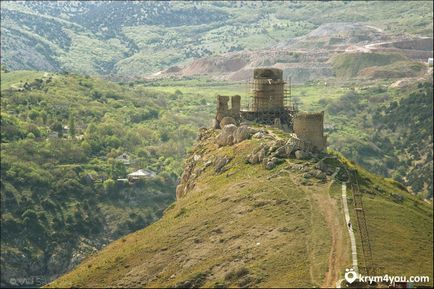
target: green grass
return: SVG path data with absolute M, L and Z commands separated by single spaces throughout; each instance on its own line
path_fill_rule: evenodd
M 349 91 L 349 88 L 341 87 L 337 86 L 333 84 L 327 84 L 327 82 L 323 82 L 321 83 L 310 84 L 300 85 L 293 85 L 291 89 L 291 93 L 294 101 L 299 104 L 300 110 L 309 111 L 316 111 L 325 110 L 326 108 L 318 102 L 322 99 L 327 100 L 332 100 L 337 98 Z
M 332 60 L 333 66 L 336 73 L 336 78 L 352 78 L 358 76 L 360 72 L 364 69 L 368 67 L 375 66 L 382 66 L 389 65 L 395 62 L 407 60 L 405 56 L 395 53 L 347 53 L 336 55 Z
M 104 251 L 101 257 L 82 265 L 86 272 L 80 270 L 74 273 L 52 286 L 103 284 L 107 281 L 113 282 L 130 270 L 121 268 L 115 275 L 105 275 L 112 270 L 111 260 L 121 260 L 132 267 L 141 265 L 141 260 L 153 260 L 157 263 L 145 267 L 140 275 L 131 278 L 147 278 L 164 268 L 157 281 L 146 280 L 146 286 L 171 286 L 185 280 L 198 273 L 212 271 L 214 276 L 202 286 L 209 287 L 220 282 L 232 287 L 241 280 L 225 281 L 225 275 L 243 265 L 248 271 L 254 285 L 269 287 L 284 286 L 290 284 L 303 287 L 320 283 L 327 264 L 314 260 L 326 258 L 330 244 L 328 240 L 316 242 L 328 237 L 324 233 L 324 222 L 318 212 L 313 209 L 308 191 L 301 190 L 289 177 L 279 177 L 271 181 L 266 179 L 277 171 L 268 172 L 258 166 L 244 165 L 244 155 L 255 143 L 246 142 L 239 145 L 234 151 L 230 148 L 215 150 L 213 145 L 204 148 L 213 152 L 203 155 L 206 159 L 226 155 L 236 157 L 228 164 L 235 167 L 220 175 L 215 175 L 212 166 L 201 175 L 195 189 L 165 212 L 165 217 L 145 230 L 127 237 L 125 242 L 121 241 L 112 244 L 110 250 Z M 306 243 L 302 235 L 313 235 L 313 242 Z M 312 264 L 317 268 L 314 273 L 314 280 L 309 274 L 309 269 Z M 136 284 L 131 281 L 125 280 L 126 284 Z M 274 189 L 269 189 L 272 182 Z M 189 258 L 183 259 L 184 253 Z M 90 270 L 87 264 L 92 264 Z M 162 252 L 161 247 L 167 248 Z
M 212 287 L 216 284 L 231 286 L 287 287 L 303 287 L 322 286 L 328 269 L 329 255 L 332 249 L 332 233 L 340 230 L 346 234 L 340 199 L 340 184 L 335 182 L 322 184 L 314 181 L 312 186 L 301 185 L 302 174 L 287 168 L 288 164 L 301 162 L 290 160 L 270 171 L 265 170 L 261 165 L 249 165 L 244 162 L 245 155 L 258 145 L 258 140 L 245 141 L 232 147 L 216 148 L 211 139 L 197 145 L 191 155 L 198 154 L 202 157 L 195 166 L 202 167 L 205 162 L 224 156 L 234 157 L 228 165 L 229 170 L 217 175 L 211 165 L 196 179 L 194 188 L 166 210 L 164 215 L 159 221 L 144 229 L 112 243 L 98 254 L 89 258 L 76 269 L 50 284 L 51 287 L 81 287 L 113 285 L 124 286 L 169 287 L 200 279 L 203 287 Z M 372 199 L 365 197 L 366 211 L 375 261 L 382 265 L 385 273 L 393 274 L 432 275 L 432 208 L 396 186 L 358 168 L 365 178 L 366 190 L 378 185 L 387 193 L 377 195 Z M 340 249 L 343 258 L 337 266 L 336 271 L 342 274 L 350 262 L 348 237 L 344 234 Z M 404 204 L 396 204 L 387 195 L 392 192 L 396 192 L 406 197 Z M 329 220 L 337 219 L 337 225 L 330 227 Z M 408 239 L 390 238 L 395 234 L 402 235 Z M 411 207 L 416 200 L 418 210 Z M 412 242 L 411 236 L 416 237 L 418 242 Z
M 5 90 L 11 88 L 18 88 L 23 86 L 25 82 L 32 82 L 37 78 L 42 78 L 48 74 L 49 73 L 39 71 L 23 70 L 21 71 L 17 71 L 13 73 L 7 73 L 1 72 L 1 90 Z
M 414 61 L 398 61 L 387 65 L 383 65 L 368 67 L 361 70 L 359 74 L 361 77 L 373 79 L 397 79 L 401 78 L 422 76 L 422 74 L 426 72 L 426 66 L 422 63 Z

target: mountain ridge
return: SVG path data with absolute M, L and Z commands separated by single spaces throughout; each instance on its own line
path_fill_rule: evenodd
M 356 2 L 286 3 L 236 2 L 231 4 L 206 2 L 189 3 L 139 2 L 122 3 L 115 1 L 109 1 L 104 4 L 88 2 L 69 3 L 63 6 L 48 2 L 15 2 L 3 1 L 2 6 L 2 61 L 10 70 L 25 69 L 64 71 L 93 75 L 101 75 L 113 79 L 132 80 L 139 79 L 170 67 L 184 65 L 198 58 L 221 55 L 227 52 L 257 50 L 282 45 L 292 39 L 305 35 L 316 35 L 321 32 L 321 25 L 329 25 L 332 29 L 334 25 L 330 20 L 341 23 L 356 22 L 365 26 L 371 36 L 386 34 L 396 38 L 420 36 L 432 37 L 432 3 L 419 1 L 418 5 L 401 2 L 392 4 L 385 2 L 373 2 L 368 5 Z M 406 15 L 404 19 L 396 17 L 401 14 Z M 31 55 L 38 56 L 36 61 Z M 311 17 L 316 13 L 319 17 Z

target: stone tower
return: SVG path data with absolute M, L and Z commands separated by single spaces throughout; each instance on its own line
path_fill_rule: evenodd
M 283 80 L 283 71 L 279 69 L 275 68 L 256 68 L 253 75 L 254 81 L 254 96 L 252 106 L 252 111 L 258 112 L 279 111 L 284 110 L 284 87 L 285 83 Z
M 295 117 L 293 121 L 293 129 L 295 134 L 303 141 L 308 143 L 313 146 L 316 150 L 322 151 L 326 149 L 326 138 L 324 135 L 323 123 L 324 121 L 324 111 L 317 113 L 298 113 Z

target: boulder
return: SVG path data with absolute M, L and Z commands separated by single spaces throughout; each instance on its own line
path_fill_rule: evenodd
M 317 170 L 312 171 L 312 176 L 320 180 L 326 180 L 327 178 L 325 173 L 320 170 L 316 169 Z
M 251 131 L 249 127 L 245 126 L 241 126 L 237 128 L 237 129 L 234 133 L 234 142 L 237 143 L 238 143 L 244 140 L 249 139 L 251 135 Z
M 232 125 L 236 125 L 237 124 L 235 119 L 231 117 L 224 117 L 220 122 L 220 127 L 223 128 L 227 125 L 234 124 Z
M 258 158 L 258 162 L 262 162 L 265 159 L 266 155 L 266 150 L 267 149 L 263 148 L 258 152 L 257 151 Z
M 273 158 L 276 165 L 277 165 L 281 164 L 285 162 L 285 160 L 281 158 L 277 158 L 275 157 Z
M 254 154 L 258 152 L 262 149 L 264 148 L 268 149 L 267 145 L 264 143 L 262 143 L 251 152 Z
M 258 139 L 260 139 L 264 137 L 265 135 L 263 132 L 259 131 L 260 132 L 256 132 L 252 137 Z
M 220 146 L 232 145 L 234 142 L 234 133 L 237 129 L 237 127 L 235 125 L 231 124 L 224 126 L 221 133 L 217 136 L 216 141 L 217 145 Z
M 303 174 L 303 178 L 306 179 L 308 179 L 312 177 L 312 173 L 311 172 L 307 172 Z
M 283 158 L 287 157 L 286 149 L 285 146 L 284 146 L 277 148 L 274 154 L 275 156 Z
M 217 119 L 213 119 L 212 124 L 212 128 L 216 129 L 220 128 L 220 125 Z
M 201 156 L 200 155 L 194 154 L 193 156 L 193 160 L 196 162 L 201 159 Z
M 274 161 L 270 160 L 266 162 L 265 167 L 267 170 L 270 170 L 276 167 L 276 163 Z
M 302 150 L 297 150 L 296 149 L 295 154 L 296 159 L 303 160 L 308 158 L 308 154 Z
M 221 173 L 228 169 L 224 167 L 228 164 L 229 163 L 231 159 L 229 157 L 225 156 L 224 157 L 220 157 L 216 159 L 216 161 L 215 168 L 214 168 L 216 173 Z
M 258 154 L 253 154 L 253 153 L 247 156 L 247 163 L 254 164 L 255 164 L 259 163 L 258 156 Z
M 266 156 L 266 148 L 262 146 L 260 146 L 247 156 L 247 163 L 254 164 L 260 163 L 263 162 Z M 259 148 L 259 152 L 258 150 Z

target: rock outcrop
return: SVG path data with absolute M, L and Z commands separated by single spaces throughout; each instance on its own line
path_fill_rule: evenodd
M 216 143 L 219 147 L 224 146 L 232 145 L 236 143 L 242 142 L 242 141 L 250 138 L 256 131 L 253 129 L 247 126 L 243 125 L 239 127 L 233 124 L 228 124 L 223 127 L 221 133 L 217 136 Z

